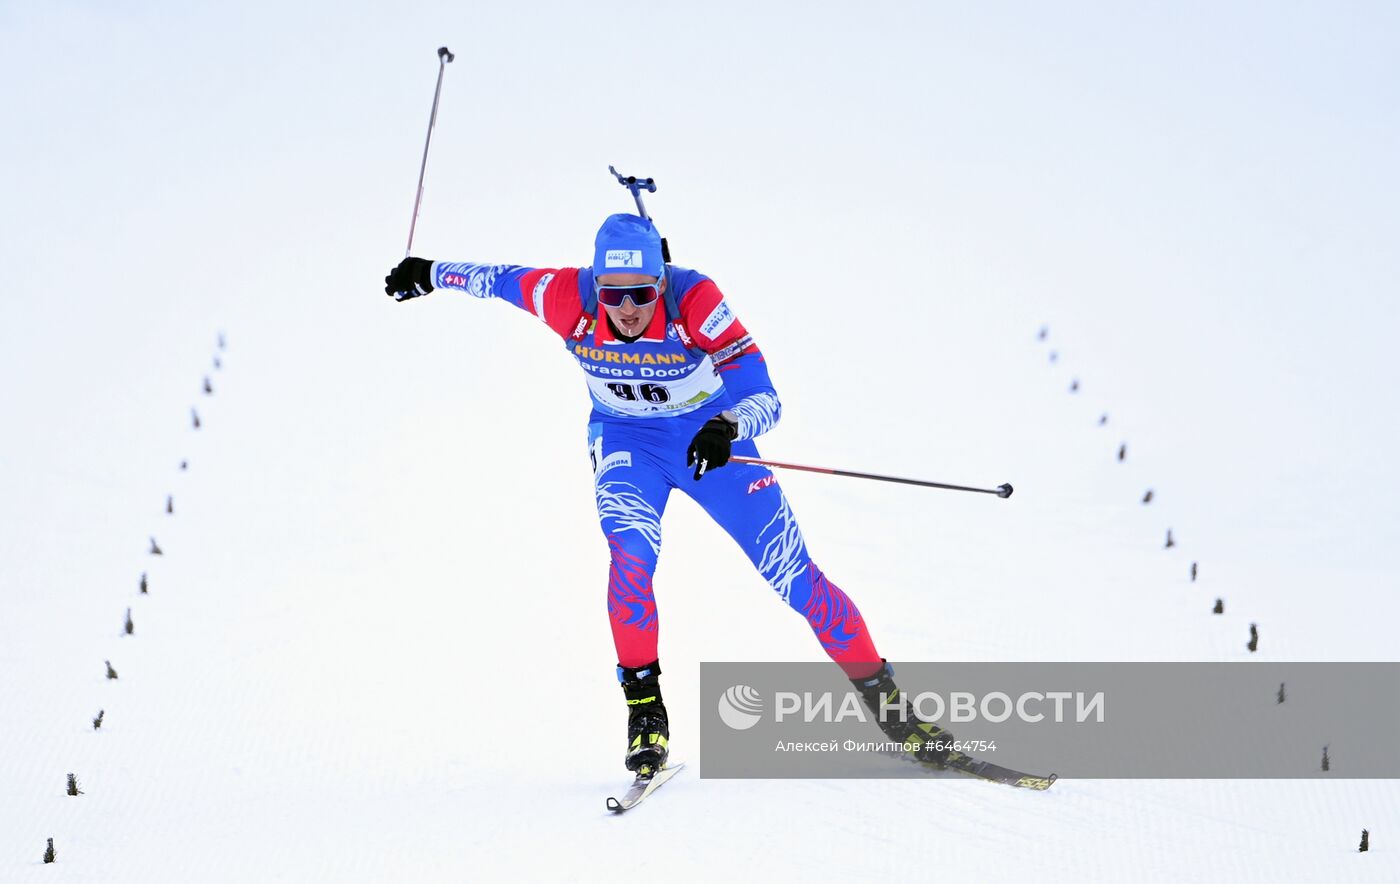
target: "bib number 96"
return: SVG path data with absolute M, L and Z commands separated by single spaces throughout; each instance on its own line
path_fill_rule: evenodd
M 618 398 L 625 401 L 644 401 L 654 403 L 664 403 L 670 400 L 670 391 L 663 385 L 648 383 L 635 385 L 617 382 L 610 382 L 605 386 Z

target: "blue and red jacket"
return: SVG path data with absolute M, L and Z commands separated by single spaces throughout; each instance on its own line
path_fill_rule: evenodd
M 433 262 L 432 279 L 435 288 L 463 291 L 476 298 L 499 298 L 539 318 L 562 338 L 583 371 L 598 418 L 627 420 L 664 418 L 688 414 L 703 408 L 729 411 L 738 422 L 738 439 L 753 438 L 773 428 L 780 416 L 781 406 L 770 379 L 763 356 L 712 280 L 697 271 L 671 265 L 666 266 L 667 293 L 641 337 L 629 343 L 616 337 L 603 311 L 596 308 L 592 268 L 540 269 L 512 265 L 459 262 Z

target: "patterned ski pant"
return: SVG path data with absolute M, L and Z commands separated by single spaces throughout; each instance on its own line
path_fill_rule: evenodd
M 589 426 L 589 448 L 593 462 L 598 516 L 611 553 L 608 587 L 608 612 L 620 666 L 633 668 L 658 659 L 658 614 L 653 589 L 653 576 L 661 548 L 661 520 L 670 492 L 677 487 L 694 499 L 740 546 L 779 598 L 805 618 L 826 653 L 853 678 L 869 675 L 879 667 L 881 661 L 856 605 L 813 563 L 790 507 L 769 468 L 732 462 L 694 481 L 693 468 L 686 466 L 686 452 L 693 435 L 716 410 L 706 409 L 691 415 L 632 421 L 596 421 Z M 733 443 L 733 455 L 758 457 L 757 448 L 750 439 Z

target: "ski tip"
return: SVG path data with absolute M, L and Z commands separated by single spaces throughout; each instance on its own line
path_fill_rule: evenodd
M 638 771 L 632 785 L 621 799 L 609 796 L 606 800 L 606 809 L 614 814 L 621 814 L 635 807 L 656 788 L 665 783 L 684 766 L 684 762 L 676 761 L 656 770 Z
M 1057 774 L 1053 773 L 1046 777 L 1027 775 L 1023 776 L 1013 784 L 1014 785 L 1038 791 L 1043 791 L 1048 789 L 1055 783 L 1058 778 Z

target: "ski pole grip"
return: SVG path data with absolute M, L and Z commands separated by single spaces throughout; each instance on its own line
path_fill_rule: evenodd
M 450 63 L 455 60 L 455 56 L 447 47 L 443 46 L 437 50 L 439 58 L 445 63 Z
M 1005 483 L 997 487 L 997 496 L 1004 499 L 1010 497 L 1015 489 L 1009 483 Z

